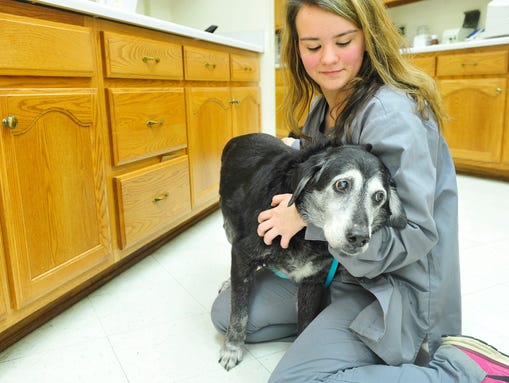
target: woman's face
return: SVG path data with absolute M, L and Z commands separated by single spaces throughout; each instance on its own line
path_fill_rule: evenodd
M 296 28 L 298 33 L 300 57 L 307 73 L 320 87 L 324 95 L 328 101 L 339 101 L 342 97 L 342 91 L 351 80 L 356 77 L 361 67 L 365 48 L 363 32 L 350 22 L 339 16 L 323 10 L 319 7 L 304 5 L 298 12 L 296 16 Z

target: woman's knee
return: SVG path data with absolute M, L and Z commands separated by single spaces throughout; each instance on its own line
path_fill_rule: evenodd
M 294 335 L 296 331 L 296 286 L 292 282 L 278 278 L 271 272 L 267 270 L 261 270 L 256 274 L 254 285 L 250 297 L 249 318 L 247 328 L 247 342 L 259 342 L 290 337 Z M 213 303 L 211 310 L 211 315 L 212 323 L 219 332 L 225 333 L 227 329 L 230 317 L 230 310 L 231 290 L 229 286 L 218 295 Z
M 299 382 L 320 381 L 333 374 L 361 365 L 365 365 L 381 363 L 381 361 L 349 328 L 353 315 L 341 304 L 335 302 L 328 306 L 324 310 L 304 331 L 291 346 L 273 372 L 270 382 L 290 382 L 295 383 Z

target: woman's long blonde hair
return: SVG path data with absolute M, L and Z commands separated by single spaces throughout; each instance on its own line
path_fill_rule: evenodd
M 295 21 L 298 12 L 303 5 L 315 6 L 348 20 L 363 32 L 366 50 L 361 68 L 357 77 L 350 85 L 351 89 L 350 97 L 341 105 L 343 109 L 337 121 L 333 136 L 338 140 L 344 134 L 349 142 L 351 138 L 351 122 L 366 101 L 384 84 L 405 92 L 416 101 L 418 111 L 424 119 L 429 119 L 430 111 L 434 114 L 440 129 L 445 117 L 440 95 L 432 78 L 412 65 L 399 51 L 406 43 L 391 21 L 381 0 L 287 0 L 286 22 L 283 34 L 281 56 L 285 93 L 282 105 L 286 122 L 293 132 L 300 135 L 298 121 L 304 117 L 307 112 L 313 97 L 321 93 L 320 87 L 306 72 L 300 58 L 298 45 L 299 41 Z

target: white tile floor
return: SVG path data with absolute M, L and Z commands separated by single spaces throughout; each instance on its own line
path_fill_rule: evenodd
M 40 382 L 45 383 L 77 382 L 96 383 L 217 382 L 264 382 L 288 346 L 286 343 L 272 343 L 248 346 L 248 355 L 239 366 L 227 373 L 217 363 L 218 352 L 222 339 L 215 331 L 209 319 L 210 306 L 222 281 L 226 279 L 229 271 L 229 248 L 222 231 L 220 214 L 216 212 L 173 240 L 129 270 L 0 354 L 0 383 Z M 464 312 L 464 332 L 481 338 L 509 352 L 509 331 L 507 319 L 509 315 L 509 257 L 506 249 L 509 245 L 509 183 L 461 176 L 458 180 L 460 192 L 460 238 L 462 265 Z

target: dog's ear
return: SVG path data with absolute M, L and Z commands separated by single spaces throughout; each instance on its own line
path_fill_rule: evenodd
M 290 206 L 299 198 L 306 187 L 309 183 L 318 181 L 321 175 L 325 165 L 326 161 L 326 157 L 323 153 L 319 153 L 321 154 L 314 155 L 312 161 L 306 161 L 300 164 L 295 174 L 298 181 L 297 185 L 294 190 L 293 194 L 287 206 Z
M 407 223 L 407 218 L 402 204 L 399 196 L 396 190 L 396 186 L 394 181 L 391 178 L 389 184 L 390 185 L 389 190 L 388 203 L 389 205 L 390 215 L 388 219 L 388 225 L 399 229 L 403 229 Z

